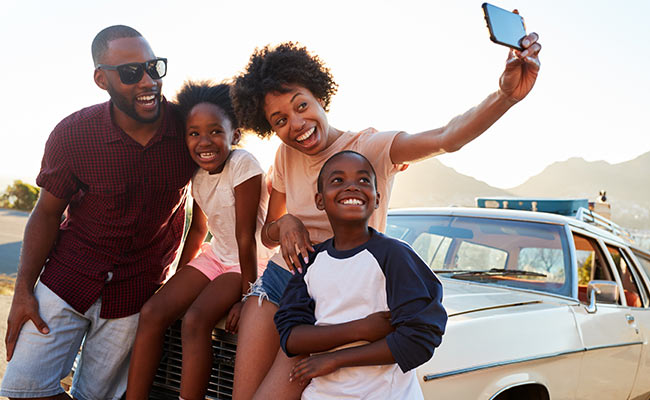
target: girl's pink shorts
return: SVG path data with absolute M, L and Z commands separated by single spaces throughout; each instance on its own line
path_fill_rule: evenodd
M 213 251 L 209 242 L 206 242 L 201 245 L 201 250 L 199 254 L 187 264 L 197 269 L 205 275 L 211 281 L 223 273 L 231 272 L 242 273 L 239 264 L 231 265 L 225 265 L 217 258 Z M 266 267 L 267 260 L 258 260 L 258 276 L 261 276 Z

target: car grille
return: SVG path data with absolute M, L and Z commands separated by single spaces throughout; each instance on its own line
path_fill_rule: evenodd
M 150 398 L 155 399 L 177 399 L 180 394 L 180 386 L 182 359 L 181 336 L 181 322 L 178 321 L 165 332 L 162 358 L 155 376 Z M 207 389 L 206 398 L 213 399 L 228 400 L 232 399 L 232 394 L 236 348 L 236 336 L 219 329 L 215 329 L 212 334 L 213 362 L 210 381 Z

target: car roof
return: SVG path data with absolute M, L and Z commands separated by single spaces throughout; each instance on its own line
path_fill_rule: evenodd
M 427 208 L 406 208 L 390 209 L 387 215 L 401 215 L 405 216 L 414 215 L 432 215 L 500 219 L 514 220 L 543 223 L 574 226 L 606 239 L 643 251 L 626 240 L 608 231 L 577 219 L 574 217 L 542 212 L 502 209 L 459 207 L 429 207 Z

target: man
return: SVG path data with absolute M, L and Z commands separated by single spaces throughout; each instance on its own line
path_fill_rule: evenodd
M 14 297 L 8 319 L 6 342 L 8 364 L 0 394 L 12 398 L 68 398 L 59 381 L 69 373 L 83 339 L 83 347 L 70 392 L 77 399 L 119 399 L 125 391 L 129 355 L 141 306 L 162 283 L 179 245 L 183 230 L 186 186 L 196 168 L 185 147 L 180 120 L 161 94 L 162 78 L 166 73 L 166 59 L 156 57 L 145 39 L 135 30 L 126 26 L 111 26 L 98 33 L 92 44 L 95 83 L 110 94 L 110 101 L 80 110 L 59 123 L 48 139 L 37 183 L 43 189 L 26 227 Z

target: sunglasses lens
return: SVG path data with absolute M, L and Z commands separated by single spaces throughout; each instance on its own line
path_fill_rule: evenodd
M 128 64 L 122 65 L 117 68 L 118 73 L 123 84 L 132 84 L 136 83 L 140 81 L 143 75 L 144 70 L 141 64 L 134 63 L 132 64 Z
M 165 60 L 161 59 L 156 59 L 158 60 L 153 60 L 147 63 L 147 72 L 151 77 L 153 79 L 159 79 L 163 78 L 166 74 L 166 64 Z

